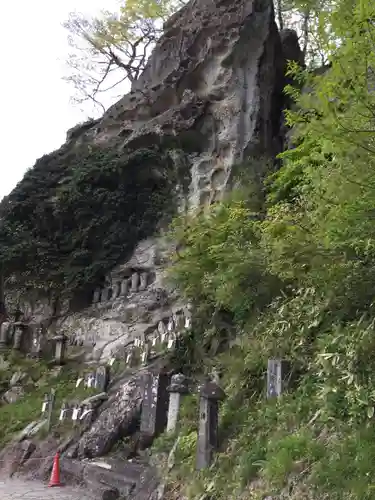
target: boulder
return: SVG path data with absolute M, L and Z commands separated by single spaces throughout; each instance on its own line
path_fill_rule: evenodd
M 115 443 L 124 437 L 134 432 L 140 417 L 146 374 L 141 372 L 120 384 L 116 389 L 109 397 L 98 417 L 89 430 L 83 434 L 78 443 L 78 458 L 86 457 L 91 458 L 102 456 L 110 452 Z
M 26 380 L 28 379 L 28 375 L 27 373 L 20 371 L 16 371 L 12 376 L 9 384 L 11 388 L 15 386 L 20 385 Z
M 143 73 L 133 85 L 132 91 L 109 109 L 97 125 L 87 132 L 86 140 L 99 144 L 120 142 L 120 146 L 130 152 L 143 147 L 160 146 L 168 150 L 174 150 L 174 161 L 188 163 L 189 177 L 181 181 L 188 193 L 188 205 L 192 207 L 201 206 L 219 199 L 230 184 L 233 166 L 249 158 L 268 157 L 272 160 L 281 147 L 279 135 L 280 120 L 283 103 L 283 73 L 285 64 L 280 36 L 275 23 L 272 0 L 197 0 L 191 1 L 168 20 L 164 27 L 164 33 L 157 43 Z M 254 160 L 250 166 L 256 175 L 262 175 L 261 167 Z
M 20 442 L 16 441 L 11 443 L 3 449 L 0 453 L 0 469 L 1 475 L 9 476 L 13 476 L 18 470 L 30 457 L 33 453 L 36 447 L 34 443 L 29 440 L 24 440 Z
M 15 386 L 10 389 L 3 395 L 3 399 L 9 404 L 17 402 L 18 400 L 24 396 L 25 392 L 23 387 L 21 386 Z

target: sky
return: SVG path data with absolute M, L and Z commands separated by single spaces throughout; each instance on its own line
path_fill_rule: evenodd
M 117 4 L 115 0 L 19 0 L 13 3 L 5 0 L 0 2 L 1 36 L 0 52 L 1 62 L 0 94 L 1 106 L 0 135 L 0 200 L 11 191 L 22 178 L 26 170 L 34 165 L 36 159 L 58 148 L 65 141 L 67 129 L 95 114 L 88 104 L 83 113 L 79 106 L 71 104 L 70 98 L 74 93 L 74 89 L 62 79 L 67 73 L 65 62 L 70 50 L 67 39 L 67 32 L 61 25 L 68 17 L 70 12 L 76 11 L 88 15 L 98 14 L 101 9 L 115 10 Z

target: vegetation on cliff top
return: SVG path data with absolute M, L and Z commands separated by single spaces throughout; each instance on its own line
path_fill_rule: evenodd
M 157 230 L 160 219 L 168 213 L 173 205 L 173 194 L 176 183 L 176 172 L 167 152 L 163 153 L 155 149 L 141 149 L 129 154 L 113 149 L 89 146 L 70 149 L 64 148 L 41 158 L 8 197 L 4 199 L 0 208 L 0 259 L 5 278 L 12 278 L 20 288 L 32 290 L 40 288 L 58 293 L 91 289 L 103 279 L 105 273 L 130 254 L 138 241 L 152 234 Z
M 282 154 L 283 167 L 267 181 L 267 205 L 256 215 L 244 190 L 212 208 L 207 215 L 178 221 L 174 232 L 187 245 L 179 251 L 172 274 L 189 300 L 195 300 L 201 315 L 199 324 L 181 346 L 181 359 L 188 359 L 196 373 L 216 368 L 223 373 L 222 383 L 227 395 L 220 416 L 221 447 L 211 468 L 201 473 L 194 472 L 196 429 L 188 416 L 184 417 L 174 467 L 170 473 L 170 499 L 183 491 L 190 498 L 238 499 L 289 498 L 293 499 L 366 500 L 375 498 L 374 431 L 375 385 L 375 324 L 374 293 L 375 263 L 374 241 L 375 159 L 375 95 L 373 91 L 375 59 L 375 7 L 371 2 L 359 1 L 340 3 L 331 15 L 332 37 L 338 40 L 331 68 L 324 75 L 312 77 L 292 66 L 291 74 L 312 91 L 301 95 L 292 88 L 287 89 L 297 102 L 296 110 L 288 113 L 288 122 L 294 126 L 294 148 Z M 265 375 L 268 358 L 280 357 L 291 361 L 293 369 L 290 390 L 279 401 L 265 401 Z M 236 345 L 213 357 L 208 355 L 215 340 L 227 341 L 212 321 L 212 311 L 223 311 L 230 317 L 238 338 Z M 197 352 L 198 338 L 206 350 Z

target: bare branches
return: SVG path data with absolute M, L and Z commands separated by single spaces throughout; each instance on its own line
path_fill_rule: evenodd
M 121 88 L 122 94 L 128 90 L 126 82 L 132 83 L 138 79 L 146 64 L 151 45 L 156 41 L 157 31 L 149 24 L 138 23 L 139 26 L 122 23 L 121 30 L 112 16 L 106 19 L 97 19 L 89 20 L 77 14 L 72 14 L 64 26 L 70 31 L 69 41 L 72 51 L 67 62 L 70 75 L 64 78 L 74 85 L 76 92 L 74 98 L 75 102 L 80 103 L 89 100 L 103 113 L 104 107 L 101 102 L 101 95 L 117 87 Z
M 153 46 L 162 33 L 163 21 L 170 15 L 185 4 L 186 0 L 127 0 L 118 13 L 103 12 L 100 18 L 93 18 L 89 19 L 78 13 L 71 14 L 68 20 L 63 25 L 69 32 L 68 40 L 72 51 L 69 55 L 67 62 L 69 73 L 64 79 L 73 84 L 76 93 L 73 99 L 77 104 L 89 100 L 103 111 L 102 97 L 117 87 L 122 94 L 129 90 L 129 84 L 133 84 L 137 80 L 144 69 Z

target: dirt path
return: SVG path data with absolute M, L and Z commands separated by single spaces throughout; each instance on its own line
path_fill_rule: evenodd
M 88 496 L 84 491 L 71 488 L 67 486 L 61 487 L 49 488 L 45 485 L 33 482 L 24 482 L 17 480 L 8 480 L 4 481 L 0 481 L 0 499 L 3 500 L 92 500 L 92 496 Z

